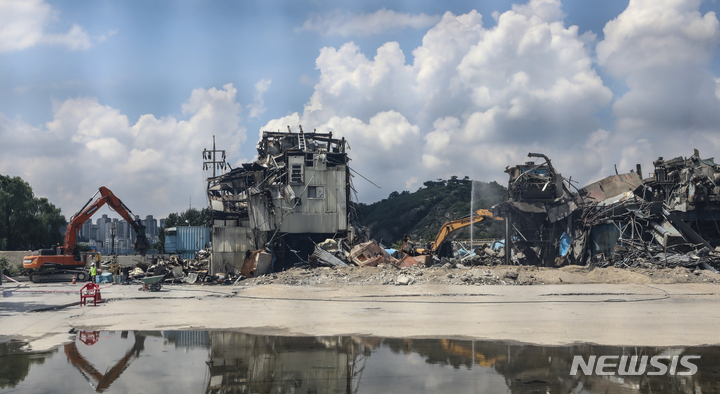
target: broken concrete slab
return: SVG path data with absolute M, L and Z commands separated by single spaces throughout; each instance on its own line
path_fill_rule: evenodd
M 262 250 L 257 250 L 255 251 L 248 251 L 241 270 L 241 274 L 247 278 L 251 278 L 268 274 L 271 272 L 272 260 L 272 255 Z
M 385 264 L 394 263 L 396 260 L 392 258 L 389 254 L 374 241 L 369 241 L 355 246 L 350 252 L 349 259 L 350 260 L 359 266 L 376 266 L 380 264 Z

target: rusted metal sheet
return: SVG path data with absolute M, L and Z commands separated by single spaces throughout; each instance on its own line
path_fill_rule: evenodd
M 428 255 L 416 256 L 405 255 L 405 257 L 398 262 L 397 266 L 401 268 L 407 268 L 411 267 L 416 266 L 422 267 L 429 266 L 429 261 L 431 261 L 432 257 Z
M 643 185 L 643 181 L 638 173 L 632 172 L 624 174 L 610 176 L 599 181 L 588 185 L 580 189 L 578 193 L 582 198 L 587 198 L 596 201 L 603 201 L 627 192 L 631 192 Z

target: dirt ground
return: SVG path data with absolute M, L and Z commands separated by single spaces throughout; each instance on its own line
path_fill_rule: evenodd
M 511 341 L 549 345 L 590 343 L 613 346 L 695 346 L 720 344 L 717 323 L 720 313 L 716 307 L 720 299 L 717 284 L 705 283 L 663 284 L 567 284 L 522 286 L 492 285 L 479 286 L 435 284 L 339 286 L 319 285 L 281 285 L 245 286 L 194 284 L 166 285 L 158 292 L 140 292 L 137 285 L 105 285 L 102 289 L 103 303 L 96 306 L 79 306 L 77 292 L 82 285 L 65 283 L 17 285 L 4 283 L 1 290 L 13 293 L 0 301 L 0 338 L 26 340 L 35 350 L 46 349 L 66 342 L 75 331 L 118 330 L 220 330 L 267 335 L 318 336 L 350 335 L 407 338 L 455 338 Z
M 275 284 L 297 286 L 383 285 L 421 285 L 426 284 L 449 285 L 539 285 L 562 284 L 622 284 L 627 283 L 650 284 L 701 283 L 720 283 L 720 275 L 707 270 L 696 269 L 692 270 L 684 267 L 651 269 L 637 268 L 600 268 L 589 266 L 567 266 L 559 268 L 549 268 L 530 266 L 497 266 L 493 267 L 481 266 L 454 268 L 440 267 L 422 268 L 416 267 L 400 269 L 392 265 L 384 265 L 377 267 L 321 267 L 314 269 L 295 268 L 287 271 L 243 280 L 236 284 L 243 286 L 253 286 Z

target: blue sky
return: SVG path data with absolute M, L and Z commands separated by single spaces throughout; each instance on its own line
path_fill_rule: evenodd
M 616 163 L 623 172 L 641 163 L 647 174 L 655 157 L 689 156 L 698 147 L 704 157 L 713 156 L 720 146 L 720 111 L 717 2 L 708 0 L 570 1 L 318 1 L 257 2 L 247 1 L 0 1 L 0 173 L 25 178 L 39 195 L 49 197 L 69 218 L 101 184 L 109 187 L 137 213 L 161 216 L 205 203 L 201 153 L 216 135 L 218 148 L 227 150 L 232 166 L 253 159 L 260 130 L 298 126 L 345 136 L 351 144 L 352 167 L 381 186 L 381 190 L 356 177 L 354 182 L 362 202 L 374 202 L 399 189 L 416 190 L 425 180 L 456 175 L 505 183 L 504 167 L 525 161 L 528 150 L 545 152 L 562 173 L 585 184 L 611 174 Z
M 446 10 L 460 15 L 474 9 L 481 13 L 485 24 L 495 25 L 490 13 L 507 11 L 513 3 L 506 1 L 471 2 L 397 2 L 377 1 L 351 2 L 321 1 L 313 2 L 175 1 L 159 2 L 131 1 L 102 1 L 92 2 L 61 1 L 48 3 L 58 13 L 59 19 L 48 24 L 48 31 L 67 32 L 75 24 L 82 26 L 90 37 L 107 36 L 106 40 L 85 51 L 69 51 L 66 47 L 38 45 L 24 50 L 3 54 L 1 82 L 4 93 L 0 102 L 8 117 L 20 115 L 32 124 L 52 121 L 52 99 L 62 100 L 67 97 L 92 96 L 104 104 L 119 109 L 133 121 L 143 114 L 175 114 L 193 89 L 218 87 L 231 82 L 238 88 L 238 102 L 247 103 L 253 100 L 254 84 L 261 79 L 272 79 L 274 85 L 266 94 L 267 115 L 278 117 L 301 109 L 313 91 L 313 82 L 318 76 L 314 61 L 323 46 L 339 46 L 352 40 L 370 56 L 386 41 L 397 41 L 407 54 L 420 45 L 426 29 L 404 29 L 371 36 L 330 37 L 307 31 L 295 31 L 309 18 L 339 10 L 351 13 L 372 13 L 383 8 L 414 14 L 442 15 Z M 563 6 L 567 22 L 601 35 L 604 23 L 622 13 L 628 2 L 615 0 L 572 3 Z M 246 123 L 249 130 L 257 130 L 265 124 L 261 118 Z M 27 87 L 28 92 L 13 92 L 18 86 Z

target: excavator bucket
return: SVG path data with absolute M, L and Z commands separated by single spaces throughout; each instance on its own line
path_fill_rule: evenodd
M 135 242 L 133 246 L 133 249 L 139 253 L 144 256 L 148 251 L 150 249 L 150 245 L 148 240 L 147 238 L 144 234 L 141 236 L 138 235 Z
M 143 256 L 147 253 L 151 246 L 145 234 L 145 226 L 139 223 L 135 226 L 136 234 L 136 240 L 132 248 Z

